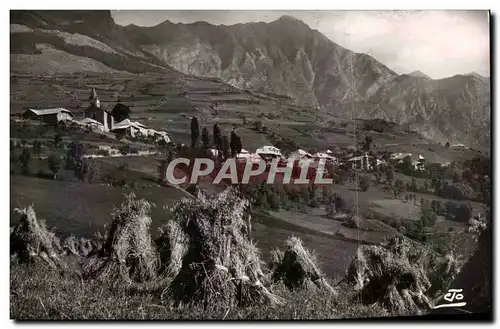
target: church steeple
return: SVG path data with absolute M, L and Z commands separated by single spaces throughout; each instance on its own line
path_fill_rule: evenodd
M 91 93 L 89 99 L 90 101 L 90 105 L 97 108 L 100 108 L 100 102 L 97 95 L 95 88 L 92 88 Z

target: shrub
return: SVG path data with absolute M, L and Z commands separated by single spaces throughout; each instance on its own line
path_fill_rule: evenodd
M 263 127 L 262 121 L 258 120 L 254 122 L 254 129 L 257 131 L 261 131 Z
M 51 154 L 48 159 L 48 166 L 53 175 L 53 179 L 56 179 L 57 175 L 58 171 L 59 172 L 61 164 L 61 158 L 58 156 L 54 154 Z
M 327 208 L 327 214 L 333 215 L 343 213 L 348 214 L 352 214 L 354 210 L 354 202 L 350 199 L 343 198 L 343 197 L 337 194 L 334 194 Z
M 267 203 L 272 210 L 279 210 L 281 206 L 281 199 L 279 195 L 275 192 L 274 191 L 270 191 L 267 196 Z
M 385 176 L 386 182 L 390 185 L 391 185 L 394 179 L 394 170 L 392 166 L 388 166 L 385 171 L 386 177 Z
M 472 200 L 474 196 L 474 190 L 468 184 L 464 183 L 455 183 L 455 184 L 444 186 L 438 193 L 439 196 L 444 198 L 460 200 Z
M 33 142 L 33 153 L 37 155 L 40 155 L 42 146 L 42 143 L 39 141 L 37 140 Z
M 27 175 L 30 173 L 31 163 L 31 154 L 29 150 L 30 149 L 24 148 L 23 149 L 20 156 L 19 157 L 19 161 L 21 165 L 22 171 L 23 174 Z
M 85 154 L 86 150 L 85 146 L 81 143 L 77 142 L 71 142 L 68 146 L 68 147 L 66 155 L 66 169 L 75 169 L 75 167 L 77 163 Z
M 364 175 L 360 177 L 359 184 L 359 188 L 364 192 L 366 192 L 368 189 L 370 185 L 370 181 L 369 176 Z
M 435 212 L 430 208 L 424 207 L 425 208 L 421 209 L 421 221 L 424 227 L 431 227 L 435 225 L 437 220 L 437 217 Z
M 468 223 L 472 217 L 472 207 L 468 204 L 461 204 L 457 210 L 456 211 L 455 216 L 455 220 L 459 222 Z
M 89 183 L 93 183 L 98 181 L 98 177 L 99 169 L 96 163 L 91 161 L 86 158 L 80 158 L 77 162 L 74 169 L 74 173 L 78 180 L 82 183 L 86 181 Z
M 357 229 L 361 228 L 360 227 L 360 223 L 361 219 L 357 216 L 348 216 L 343 220 L 342 224 L 347 227 Z
M 56 148 L 59 148 L 61 145 L 61 143 L 63 139 L 61 134 L 57 133 L 54 137 L 54 144 Z
M 401 179 L 397 179 L 395 182 L 395 184 L 394 184 L 396 188 L 400 190 L 404 190 L 404 183 Z

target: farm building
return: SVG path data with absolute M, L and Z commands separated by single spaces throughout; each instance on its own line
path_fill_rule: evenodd
M 56 124 L 61 121 L 72 121 L 73 115 L 69 110 L 62 108 L 53 108 L 51 109 L 29 109 L 22 114 L 22 117 L 25 119 L 40 120 L 47 123 L 52 124 Z
M 260 155 L 256 153 L 254 153 L 240 154 L 242 153 L 238 154 L 243 156 L 237 158 L 239 159 L 243 159 L 244 161 L 248 161 L 254 163 L 258 163 L 258 162 L 263 160 L 263 159 Z
M 241 149 L 241 152 L 236 155 L 236 158 L 240 158 L 242 159 L 249 158 L 251 154 L 250 153 L 249 151 L 245 149 Z
M 326 153 L 318 152 L 313 155 L 313 158 L 317 160 L 323 159 L 329 161 L 335 161 L 336 159 L 336 158 Z
M 273 146 L 263 146 L 259 148 L 254 152 L 263 158 L 267 159 L 271 158 L 282 157 L 282 155 L 281 150 Z
M 289 154 L 288 158 L 290 161 L 294 161 L 306 159 L 312 159 L 313 157 L 312 155 L 304 150 L 300 149 L 299 149 Z
M 451 148 L 460 149 L 467 150 L 470 148 L 468 147 L 464 144 L 460 143 L 456 143 L 458 144 L 453 144 L 452 143 Z
M 412 165 L 413 165 L 415 170 L 418 171 L 425 171 L 425 158 L 421 155 L 419 155 L 417 160 L 412 161 Z
M 113 125 L 112 131 L 115 133 L 119 134 L 123 134 L 125 136 L 135 137 L 141 134 L 147 135 L 147 130 L 143 125 L 136 122 L 132 122 L 131 120 L 127 119 Z
M 369 170 L 373 169 L 372 167 L 372 163 L 371 159 L 374 157 L 367 154 L 363 155 L 365 156 L 359 156 L 351 158 L 346 162 L 353 168 L 351 169 L 358 169 Z
M 158 131 L 154 134 L 156 142 L 157 141 L 163 140 L 167 143 L 169 143 L 171 142 L 171 138 L 169 136 L 167 132 L 162 131 Z
M 404 158 L 408 156 L 410 157 L 413 155 L 410 153 L 392 153 L 390 156 L 390 160 L 393 161 L 397 162 L 404 159 Z
M 84 126 L 89 127 L 95 130 L 105 131 L 104 125 L 100 122 L 98 121 L 87 117 L 82 120 L 78 121 L 74 121 L 78 124 L 80 124 Z

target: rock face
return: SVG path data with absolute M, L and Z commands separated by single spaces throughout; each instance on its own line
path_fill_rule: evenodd
M 271 23 L 252 23 L 229 26 L 215 26 L 202 22 L 190 24 L 175 24 L 168 21 L 153 27 L 126 26 L 126 30 L 132 41 L 144 50 L 154 55 L 169 65 L 183 72 L 201 76 L 217 77 L 236 87 L 267 91 L 291 96 L 298 105 L 318 107 L 324 107 L 337 114 L 365 118 L 379 118 L 407 125 L 424 136 L 439 142 L 461 142 L 474 147 L 488 147 L 490 138 L 490 80 L 475 74 L 457 76 L 438 80 L 433 80 L 422 72 L 416 71 L 409 75 L 399 75 L 368 55 L 355 53 L 336 44 L 317 31 L 311 29 L 299 20 L 285 16 Z
M 11 39 L 11 53 L 26 53 L 34 50 L 28 45 L 39 43 L 50 44 L 78 56 L 84 55 L 101 62 L 110 68 L 134 73 L 153 72 L 172 72 L 171 68 L 186 74 L 217 78 L 238 88 L 275 93 L 291 97 L 297 105 L 315 108 L 321 107 L 333 113 L 348 117 L 379 118 L 403 124 L 427 137 L 440 142 L 461 143 L 484 149 L 489 148 L 490 134 L 490 80 L 473 73 L 436 80 L 431 79 L 421 72 L 399 75 L 369 55 L 350 51 L 331 41 L 317 30 L 313 30 L 303 22 L 292 17 L 284 16 L 271 23 L 251 23 L 228 26 L 216 26 L 203 22 L 188 24 L 177 24 L 167 21 L 153 27 L 123 26 L 116 25 L 108 11 L 11 11 L 11 31 L 17 31 Z M 39 29 L 54 30 L 88 36 L 107 45 L 118 54 L 100 51 L 90 45 L 85 47 L 68 44 L 55 35 L 47 36 Z

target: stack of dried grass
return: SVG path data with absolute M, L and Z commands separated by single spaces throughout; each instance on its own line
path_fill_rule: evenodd
M 15 212 L 19 214 L 20 218 L 17 224 L 11 228 L 10 235 L 10 250 L 12 256 L 17 258 L 21 262 L 31 262 L 42 261 L 50 266 L 54 268 L 66 268 L 65 262 L 61 259 L 60 254 L 62 250 L 60 241 L 55 234 L 48 229 L 43 219 L 37 219 L 36 214 L 32 206 L 23 209 L 15 209 Z
M 430 301 L 425 294 L 431 285 L 426 273 L 425 266 L 428 257 L 423 250 L 419 250 L 405 238 L 398 235 L 387 240 L 379 246 L 372 246 L 364 245 L 358 248 L 357 255 L 348 267 L 346 281 L 354 286 L 354 288 L 360 291 L 359 297 L 363 303 L 371 304 L 375 303 L 387 309 L 394 314 L 420 314 L 430 307 Z
M 95 277 L 106 277 L 120 283 L 144 282 L 156 278 L 159 264 L 158 254 L 154 245 L 149 231 L 151 223 L 151 218 L 149 214 L 152 205 L 144 199 L 137 200 L 134 194 L 130 193 L 120 207 L 112 212 L 112 221 L 110 226 L 106 228 L 104 236 L 98 237 L 96 244 L 101 244 L 102 246 L 97 254 L 97 258 L 89 261 L 86 267 L 86 274 Z
M 209 307 L 216 305 L 223 307 L 253 305 L 265 303 L 282 303 L 281 299 L 269 291 L 261 282 L 264 276 L 261 267 L 259 251 L 249 238 L 249 229 L 245 220 L 246 212 L 249 202 L 238 195 L 234 189 L 230 188 L 217 195 L 208 197 L 200 193 L 196 198 L 183 198 L 172 208 L 173 218 L 162 230 L 158 240 L 161 258 L 167 261 L 166 272 L 174 278 L 166 290 L 175 301 L 186 303 L 196 303 Z
M 277 250 L 273 251 L 271 255 L 271 268 L 273 271 L 273 279 L 276 281 L 282 281 L 288 288 L 292 288 L 304 287 L 310 289 L 320 289 L 335 294 L 334 290 L 326 280 L 318 265 L 316 255 L 304 247 L 302 241 L 296 237 L 292 237 L 287 239 L 285 243 L 287 248 L 285 252 Z

